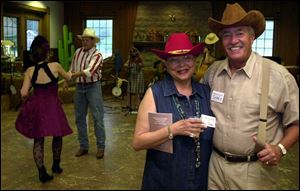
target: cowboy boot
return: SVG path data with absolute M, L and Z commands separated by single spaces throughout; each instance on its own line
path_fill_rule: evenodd
M 60 167 L 60 159 L 57 159 L 53 161 L 52 170 L 53 173 L 60 173 L 64 170 Z
M 53 179 L 53 176 L 50 176 L 47 172 L 45 166 L 41 166 L 43 167 L 38 168 L 39 174 L 39 178 L 42 183 L 46 183 L 45 182 Z

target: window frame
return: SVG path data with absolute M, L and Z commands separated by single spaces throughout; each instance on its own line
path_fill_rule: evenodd
M 26 38 L 28 38 L 27 33 L 28 28 L 27 27 L 27 21 L 29 20 L 34 21 L 38 21 L 38 34 L 40 34 L 42 30 L 41 29 L 41 19 L 38 17 L 25 17 L 25 32 L 24 30 L 25 34 L 25 48 L 26 46 L 25 50 L 29 50 L 27 49 L 28 45 L 27 43 L 28 39 Z M 29 46 L 30 48 L 30 45 Z
M 272 51 L 271 55 L 266 55 L 265 52 L 266 48 L 265 47 L 265 42 L 266 38 L 264 36 L 262 39 L 262 36 L 266 33 L 267 29 L 265 29 L 263 33 L 256 39 L 255 40 L 252 45 L 252 50 L 259 53 L 260 55 L 265 56 L 272 56 L 270 57 L 274 56 L 275 48 L 276 26 L 276 22 L 275 18 L 272 18 L 270 17 L 265 19 L 266 21 L 266 26 L 268 21 L 272 21 L 273 23 L 273 35 L 271 41 L 272 39 Z M 263 52 L 263 53 L 260 51 L 258 51 L 257 44 L 257 40 L 262 40 L 264 41 Z
M 4 16 L 13 17 L 17 17 L 18 19 L 17 23 L 18 21 L 17 34 L 18 44 L 17 48 L 18 56 L 17 58 L 23 59 L 23 53 L 27 48 L 26 22 L 26 19 L 37 20 L 37 18 L 40 22 L 39 23 L 39 34 L 43 35 L 44 36 L 50 41 L 49 36 L 50 22 L 49 24 L 50 13 L 50 9 L 48 8 L 40 8 L 34 7 L 20 3 L 14 2 L 10 2 L 4 1 L 3 4 L 3 12 L 1 16 L 1 36 L 4 36 L 3 31 L 3 18 Z
M 16 18 L 17 22 L 16 20 L 17 23 L 16 28 L 17 31 L 16 32 L 17 37 L 16 42 L 16 44 L 14 40 L 13 43 L 14 41 L 14 48 L 15 46 L 16 47 L 20 46 L 19 45 L 19 41 L 20 41 L 18 33 L 20 24 L 18 23 L 20 23 L 19 19 L 20 21 L 19 17 L 13 16 L 3 15 L 2 20 L 2 32 L 3 30 L 2 34 L 3 32 L 2 36 L 3 40 L 12 40 L 10 39 L 4 38 L 4 30 L 5 32 L 4 27 L 5 27 L 4 24 L 4 17 Z M 14 49 L 14 56 L 17 56 L 15 57 L 19 56 L 19 53 L 17 48 L 17 52 L 15 49 L 15 48 Z M 15 51 L 16 52 L 18 53 L 16 55 Z
M 109 57 L 113 56 L 113 48 L 114 42 L 113 38 L 114 32 L 114 18 L 110 17 L 89 17 L 84 19 L 84 26 L 86 29 L 87 25 L 87 21 L 90 20 L 99 20 L 97 21 L 106 20 L 111 20 L 112 22 L 111 30 L 112 34 L 111 39 L 112 37 L 111 46 L 111 55 L 108 55 L 106 58 L 104 54 L 100 49 L 99 47 L 99 49 L 97 48 L 103 56 L 103 59 L 105 59 Z M 99 46 L 101 46 L 101 43 L 103 39 L 102 39 L 100 35 L 98 35 L 99 39 L 100 37 L 100 42 Z M 95 29 L 94 27 L 94 29 L 96 33 L 97 36 L 97 32 Z

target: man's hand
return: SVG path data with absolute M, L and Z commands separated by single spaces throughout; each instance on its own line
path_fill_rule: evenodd
M 261 151 L 257 154 L 260 161 L 266 165 L 271 166 L 278 165 L 280 160 L 281 160 L 282 155 L 280 149 L 277 145 L 273 145 L 266 143 L 265 142 L 264 147 Z M 256 136 L 253 136 L 254 143 L 257 139 Z

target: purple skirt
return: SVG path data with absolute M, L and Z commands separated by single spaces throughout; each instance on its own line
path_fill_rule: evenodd
M 65 136 L 71 134 L 72 130 L 69 125 L 66 116 L 64 112 L 60 101 L 57 94 L 58 86 L 54 85 L 46 89 L 39 88 L 35 88 L 33 95 L 25 100 L 22 104 L 21 108 L 16 120 L 15 124 L 16 130 L 26 137 L 31 138 L 38 138 L 48 136 Z

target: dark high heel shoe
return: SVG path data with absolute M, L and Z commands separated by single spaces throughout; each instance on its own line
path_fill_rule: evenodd
M 60 159 L 56 160 L 53 161 L 52 170 L 53 173 L 62 173 L 63 170 L 60 166 Z
M 42 183 L 44 183 L 48 181 L 53 179 L 53 176 L 49 175 L 46 170 L 45 166 L 40 167 L 42 168 L 38 168 L 39 172 L 39 178 Z

